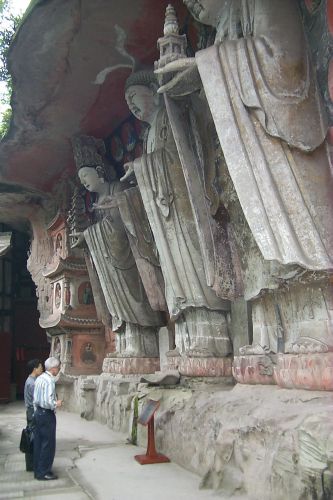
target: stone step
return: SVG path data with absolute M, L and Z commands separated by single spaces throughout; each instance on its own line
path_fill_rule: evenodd
M 44 490 L 50 490 L 60 488 L 58 487 L 65 488 L 72 487 L 75 485 L 69 477 L 62 477 L 57 480 L 47 481 L 39 481 L 33 478 L 33 475 L 32 478 L 23 480 L 18 478 L 12 481 L 1 481 L 1 494 L 0 498 L 6 498 L 6 494 L 16 492 L 29 492 L 43 489 Z
M 24 498 L 24 491 L 18 491 L 14 492 L 0 493 L 0 499 L 3 500 L 15 499 L 20 498 Z
M 0 473 L 0 484 L 2 484 L 6 481 L 9 482 L 17 480 L 29 480 L 34 477 L 33 476 L 33 472 L 28 472 L 24 470 L 26 469 L 23 469 L 19 471 L 14 471 L 10 470 L 10 471 L 5 470 L 1 470 Z
M 43 500 L 46 494 L 52 500 L 60 500 L 64 499 L 69 500 L 89 500 L 91 497 L 84 493 L 80 486 L 75 486 L 70 489 L 66 488 L 67 489 L 60 488 L 53 490 L 35 492 L 33 496 L 26 496 L 23 498 L 33 500 L 38 499 Z
M 5 456 L 5 459 L 1 461 L 1 455 L 0 458 L 0 474 L 6 472 L 16 472 L 25 471 L 25 459 L 24 454 L 17 455 L 17 454 Z M 71 468 L 74 464 L 74 460 L 80 456 L 79 453 L 72 453 L 72 457 L 64 455 L 57 455 L 54 462 L 54 467 L 58 470 Z
M 24 491 L 9 492 L 4 494 L 0 493 L 0 500 L 18 499 L 23 498 L 26 500 L 43 500 L 46 498 L 50 498 L 50 500 L 91 500 L 91 497 L 87 495 L 78 487 L 70 488 L 62 488 L 51 490 L 42 490 L 31 493 Z
M 43 500 L 46 498 L 50 498 L 50 500 L 91 500 L 91 497 L 85 494 L 79 486 L 75 486 L 71 488 L 58 488 L 35 491 L 32 494 L 28 491 L 24 490 L 8 493 L 0 493 L 0 500 L 15 499 L 23 498 L 26 500 Z

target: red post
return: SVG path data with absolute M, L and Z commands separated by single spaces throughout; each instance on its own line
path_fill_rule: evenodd
M 148 436 L 147 451 L 145 455 L 137 455 L 134 457 L 136 461 L 138 461 L 141 465 L 159 463 L 165 463 L 171 461 L 166 456 L 162 454 L 158 454 L 155 447 L 154 424 L 154 416 L 153 414 L 148 423 Z

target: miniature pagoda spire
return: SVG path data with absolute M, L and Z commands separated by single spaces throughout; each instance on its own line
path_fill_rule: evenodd
M 158 39 L 157 43 L 160 53 L 160 59 L 154 63 L 155 70 L 163 67 L 170 62 L 180 58 L 185 58 L 186 56 L 187 40 L 186 35 L 180 35 L 178 22 L 175 10 L 173 6 L 169 4 L 166 9 L 164 27 L 164 36 Z
M 82 232 L 87 228 L 88 224 L 88 218 L 86 214 L 85 202 L 84 201 L 80 187 L 75 186 L 72 198 L 71 207 L 68 213 L 67 223 L 68 223 L 70 230 L 70 243 L 71 247 L 76 243 L 78 234 Z
M 169 4 L 166 9 L 164 28 L 164 32 L 163 30 L 165 36 L 173 34 L 178 35 L 179 35 L 179 27 L 177 18 L 176 13 L 174 7 L 170 4 Z

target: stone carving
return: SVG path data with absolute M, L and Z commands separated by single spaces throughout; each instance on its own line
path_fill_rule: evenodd
M 61 342 L 59 336 L 55 337 L 53 345 L 53 354 L 51 354 L 55 357 L 58 357 L 60 360 L 61 354 Z
M 94 299 L 92 290 L 91 286 L 89 282 L 85 282 L 80 285 L 80 286 L 78 290 L 78 299 L 80 304 L 82 304 L 89 305 L 94 303 Z
M 61 287 L 60 283 L 56 283 L 55 290 L 55 296 L 54 303 L 56 308 L 59 308 L 61 303 L 61 293 L 62 295 Z
M 59 203 L 56 214 L 51 221 L 47 222 L 39 216 L 33 227 L 36 236 L 32 242 L 29 260 L 29 269 L 37 286 L 41 311 L 39 322 L 41 327 L 45 329 L 51 340 L 51 352 L 60 357 L 61 365 L 61 372 L 69 375 L 73 374 L 96 373 L 100 371 L 105 352 L 105 341 L 103 324 L 97 319 L 96 309 L 93 303 L 86 305 L 80 304 L 78 298 L 78 290 L 81 285 L 89 286 L 88 275 L 82 249 L 71 249 L 69 245 L 69 232 L 70 226 L 65 216 L 70 206 L 73 190 L 75 199 L 75 187 L 66 177 L 61 183 L 61 193 L 58 192 L 55 202 Z M 94 365 L 83 364 L 80 359 L 80 346 L 84 338 L 85 343 L 94 341 L 96 360 Z
M 40 206 L 35 205 L 33 214 L 29 217 L 33 232 L 33 237 L 31 243 L 30 253 L 27 264 L 28 269 L 36 286 L 36 292 L 38 299 L 38 308 L 40 315 L 40 325 L 44 327 L 43 323 L 52 315 L 54 303 L 54 286 L 45 274 L 46 267 L 53 266 L 60 260 L 65 259 L 68 255 L 68 249 L 65 226 L 62 216 L 68 209 L 68 206 L 72 192 L 73 184 L 67 174 L 63 174 L 54 187 L 52 193 L 47 203 Z
M 38 300 L 38 309 L 40 316 L 40 321 L 52 314 L 53 304 L 53 290 L 50 281 L 45 278 L 43 274 L 43 270 L 47 263 L 51 261 L 54 253 L 52 240 L 49 236 L 44 226 L 44 222 L 41 211 L 37 212 L 31 222 L 34 234 L 31 244 L 30 253 L 27 262 L 27 267 L 36 286 L 36 293 Z
M 255 243 L 251 246 L 244 271 L 245 298 L 253 303 L 253 345 L 244 347 L 239 351 L 244 355 L 263 355 L 277 352 L 279 342 L 281 350 L 288 353 L 327 351 L 333 349 L 333 340 L 330 310 L 327 306 L 327 298 L 330 294 L 327 272 L 332 270 L 332 181 L 324 142 L 326 133 L 325 118 L 309 56 L 297 4 L 286 0 L 274 0 L 268 3 L 261 0 L 242 2 L 231 0 L 222 3 L 217 0 L 184 0 L 191 13 L 200 22 L 215 27 L 217 32 L 214 46 L 198 51 L 195 58 L 180 59 L 156 71 L 161 75 L 171 74 L 172 78 L 158 90 L 172 97 L 190 94 L 203 86 L 216 128 L 230 176 Z M 315 297 L 317 320 L 312 314 L 309 307 L 309 297 Z
M 10 250 L 11 246 L 11 241 L 12 233 L 10 232 L 1 232 L 0 235 L 0 257 L 3 256 Z
M 70 243 L 73 248 L 77 240 L 77 234 L 79 234 L 85 230 L 89 224 L 89 220 L 86 213 L 85 205 L 84 200 L 82 194 L 82 187 L 81 189 L 77 186 L 75 186 L 74 189 L 71 202 L 71 206 L 68 212 L 67 221 L 68 226 L 70 230 Z
M 182 167 L 185 181 L 191 206 L 207 283 L 221 299 L 233 299 L 240 294 L 242 286 L 237 274 L 233 272 L 228 229 L 228 218 L 219 198 L 216 186 L 216 168 L 214 158 L 214 143 L 212 139 L 212 133 L 214 129 L 208 121 L 212 122 L 207 104 L 196 96 L 175 101 L 164 95 L 164 99 L 168 117 Z M 184 56 L 187 44 L 186 35 L 180 35 L 176 15 L 173 7 L 169 5 L 166 10 L 164 29 L 164 37 L 159 39 L 160 57 L 155 63 L 155 69 L 161 69 L 171 60 L 176 60 Z M 164 82 L 166 77 L 162 74 L 159 79 L 160 84 Z
M 64 351 L 65 351 L 62 357 L 61 364 L 62 362 L 62 371 L 63 373 L 67 373 L 69 372 L 72 365 L 72 346 L 73 342 L 70 334 L 66 336 L 65 341 L 65 347 Z
M 64 280 L 64 306 L 67 310 L 70 306 L 71 300 L 71 292 L 70 285 L 70 281 L 68 278 Z
M 153 236 L 142 201 L 140 193 L 137 187 L 133 187 L 124 191 L 117 195 L 117 200 L 120 213 L 140 275 L 150 304 L 153 310 L 160 311 L 165 311 L 167 308 L 164 293 L 164 282 Z
M 82 362 L 88 364 L 92 364 L 96 363 L 96 356 L 94 352 L 94 348 L 93 344 L 89 342 L 89 343 L 83 345 L 81 349 L 81 358 Z
M 157 82 L 152 72 L 142 71 L 130 76 L 126 84 L 126 100 L 131 111 L 138 119 L 148 122 L 150 126 L 145 143 L 145 154 L 134 162 L 126 164 L 127 172 L 123 179 L 131 178 L 135 175 L 154 236 L 160 257 L 161 266 L 165 282 L 166 299 L 170 315 L 176 326 L 176 346 L 179 353 L 187 357 L 204 358 L 225 356 L 231 352 L 231 345 L 227 330 L 226 313 L 229 307 L 228 302 L 219 298 L 207 284 L 203 262 L 194 218 L 182 167 L 166 110 L 157 92 Z
M 55 249 L 56 254 L 61 255 L 63 250 L 63 244 L 62 237 L 61 233 L 59 233 L 56 238 Z
M 92 208 L 94 222 L 82 233 L 74 235 L 77 239 L 73 246 L 79 246 L 85 240 L 89 249 L 100 283 L 107 306 L 112 318 L 112 327 L 114 332 L 119 332 L 117 346 L 118 354 L 124 357 L 143 356 L 154 357 L 158 356 L 158 349 L 156 331 L 163 323 L 160 313 L 153 311 L 150 305 L 139 274 L 123 222 L 120 216 L 117 200 L 117 194 L 125 190 L 127 186 L 116 179 L 112 166 L 107 164 L 103 142 L 88 136 L 82 136 L 73 138 L 73 148 L 79 176 L 81 182 L 87 190 L 97 195 L 97 199 Z M 121 332 L 125 329 L 125 349 L 124 351 Z M 108 175 L 105 167 L 109 167 Z
M 82 383 L 80 387 L 80 414 L 81 418 L 85 418 L 87 420 L 92 420 L 94 416 L 94 412 L 96 404 L 96 385 L 93 379 L 86 378 Z

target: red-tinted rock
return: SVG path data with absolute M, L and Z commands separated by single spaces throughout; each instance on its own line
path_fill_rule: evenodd
M 193 358 L 182 356 L 179 363 L 178 369 L 181 375 L 185 376 L 198 377 L 232 377 L 232 359 L 224 357 L 225 358 L 209 357 L 206 358 L 194 357 Z
M 268 385 L 275 384 L 274 376 L 273 362 L 271 357 L 266 355 L 246 355 L 244 356 L 235 356 L 232 369 L 233 375 L 237 382 L 244 384 L 261 384 Z
M 329 30 L 332 35 L 333 33 L 333 1 L 331 0 L 327 0 L 327 21 Z
M 333 352 L 326 353 L 300 354 L 280 354 L 277 359 L 277 363 L 274 369 L 274 377 L 278 385 L 285 388 L 333 391 Z
M 103 373 L 124 374 L 122 375 L 131 374 L 144 374 L 153 373 L 160 370 L 160 362 L 159 358 L 127 357 L 129 358 L 115 357 L 113 358 L 109 357 L 104 359 L 103 366 Z

